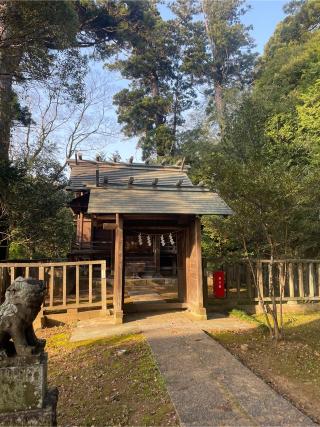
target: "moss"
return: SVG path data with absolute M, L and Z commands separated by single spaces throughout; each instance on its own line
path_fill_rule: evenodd
M 117 336 L 99 340 L 91 340 L 74 343 L 70 343 L 70 334 L 68 330 L 58 330 L 48 338 L 49 364 L 49 379 L 51 384 L 59 386 L 58 421 L 59 425 L 117 425 L 121 426 L 134 425 L 178 425 L 176 414 L 166 390 L 165 384 L 154 360 L 151 350 L 144 337 L 140 334 Z
M 232 309 L 229 314 L 230 317 L 239 318 L 237 319 L 243 320 L 250 323 L 254 323 L 258 325 L 259 325 L 260 322 L 257 319 L 250 315 L 245 312 L 246 311 L 236 309 Z

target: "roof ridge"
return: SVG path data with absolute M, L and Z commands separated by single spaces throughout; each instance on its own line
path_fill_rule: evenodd
M 95 160 L 90 160 L 78 159 L 77 161 L 73 159 L 67 159 L 67 164 L 72 165 L 77 165 L 77 166 L 86 164 L 91 165 L 98 165 L 98 167 L 101 165 L 107 165 L 113 167 L 119 166 L 125 168 L 132 169 L 136 168 L 137 169 L 149 169 L 170 170 L 174 170 L 183 172 L 187 172 L 190 168 L 190 165 L 184 165 L 182 169 L 181 166 L 171 165 L 152 164 L 138 163 L 121 162 L 103 161 L 99 162 Z

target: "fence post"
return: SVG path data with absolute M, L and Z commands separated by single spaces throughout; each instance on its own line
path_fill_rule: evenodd
M 53 307 L 54 303 L 54 267 L 50 267 L 50 272 L 49 289 L 49 306 L 52 307 Z
M 280 262 L 278 265 L 279 283 L 279 296 L 282 301 L 283 296 L 284 296 L 285 278 L 285 264 L 284 262 Z
M 263 262 L 259 261 L 257 263 L 256 269 L 257 267 L 257 282 L 260 293 L 261 298 L 265 297 L 264 296 L 263 278 L 262 269 L 262 263 Z
M 289 294 L 290 298 L 294 298 L 294 283 L 293 268 L 293 264 L 290 262 L 288 266 L 289 280 Z
M 89 304 L 92 304 L 92 291 L 93 271 L 92 264 L 89 264 L 89 273 L 88 271 L 89 279 L 88 277 L 89 283 Z
M 102 305 L 101 309 L 101 313 L 102 315 L 106 315 L 107 313 L 107 290 L 106 271 L 106 261 L 103 261 L 101 264 L 101 305 Z
M 313 263 L 309 263 L 309 295 L 310 297 L 314 297 L 315 296 L 314 281 L 314 272 Z
M 44 327 L 45 325 L 44 306 L 45 302 L 44 302 L 41 307 L 41 309 L 38 315 L 33 324 L 34 328 L 35 329 L 39 329 Z M 38 276 L 39 280 L 43 280 L 44 282 L 44 267 L 39 267 L 38 270 Z
M 252 294 L 252 280 L 251 282 L 252 273 L 249 265 L 247 262 L 246 267 L 246 283 L 248 296 L 249 300 L 251 300 L 253 295 Z
M 80 275 L 79 266 L 77 263 L 76 268 L 76 309 L 80 308 L 79 307 L 80 301 Z
M 63 305 L 66 306 L 67 304 L 67 276 L 66 265 L 63 265 L 63 297 Z
M 2 267 L 0 267 L 0 304 L 2 303 L 4 299 L 5 289 L 4 272 L 4 268 Z
M 298 277 L 299 293 L 299 297 L 303 298 L 305 296 L 304 287 L 303 267 L 303 266 L 302 262 L 301 264 L 300 262 L 298 265 Z
M 241 265 L 239 264 L 235 266 L 234 271 L 235 269 L 236 278 L 237 294 L 237 299 L 239 302 L 240 296 L 241 278 Z

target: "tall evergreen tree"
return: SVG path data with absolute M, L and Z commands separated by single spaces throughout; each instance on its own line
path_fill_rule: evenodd
M 120 70 L 123 77 L 131 80 L 129 88 L 121 91 L 114 96 L 114 101 L 118 108 L 118 121 L 124 125 L 123 130 L 127 136 L 139 136 L 139 144 L 142 149 L 144 158 L 154 155 L 161 156 L 172 156 L 175 152 L 177 141 L 178 128 L 183 124 L 183 112 L 191 106 L 195 96 L 191 78 L 183 70 L 183 59 L 185 52 L 186 40 L 181 20 L 174 20 L 164 21 L 157 10 L 156 5 L 148 1 L 144 1 L 144 14 L 138 31 L 131 41 L 131 51 L 128 58 L 115 61 L 111 68 Z
M 178 0 L 173 3 L 172 9 L 176 14 L 184 16 L 190 33 L 188 53 L 185 64 L 185 70 L 193 76 L 196 83 L 206 86 L 209 103 L 208 111 L 219 124 L 220 130 L 224 130 L 229 94 L 236 89 L 241 89 L 250 84 L 256 55 L 253 51 L 254 44 L 249 32 L 252 27 L 243 25 L 241 18 L 249 8 L 245 4 L 245 0 Z

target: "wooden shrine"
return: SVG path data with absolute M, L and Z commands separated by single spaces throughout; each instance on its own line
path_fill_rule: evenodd
M 188 166 L 169 166 L 144 163 L 127 163 L 83 160 L 79 154 L 75 160 L 68 160 L 71 171 L 70 182 L 68 188 L 75 196 L 70 205 L 75 215 L 76 225 L 76 238 L 70 256 L 73 260 L 106 260 L 108 291 L 112 292 L 113 312 L 116 322 L 122 322 L 124 311 L 143 305 L 146 309 L 159 307 L 164 309 L 171 306 L 185 308 L 200 318 L 205 318 L 203 279 L 201 249 L 201 229 L 200 216 L 205 215 L 229 215 L 231 211 L 218 194 L 210 191 L 202 185 L 193 185 L 187 174 Z

